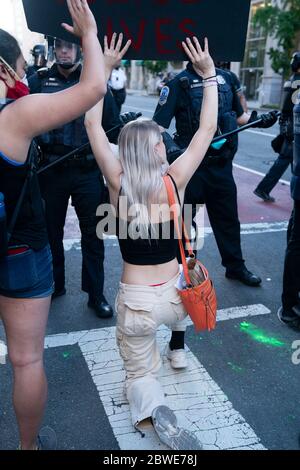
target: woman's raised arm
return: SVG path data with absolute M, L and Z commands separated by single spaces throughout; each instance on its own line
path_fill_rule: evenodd
M 188 38 L 182 43 L 183 47 L 197 74 L 203 78 L 203 98 L 198 129 L 185 152 L 171 165 L 169 171 L 175 179 L 177 184 L 180 188 L 184 188 L 187 184 L 202 161 L 207 151 L 217 129 L 218 105 L 218 91 L 215 67 L 212 59 L 209 53 L 208 41 L 205 37 L 205 45 L 203 51 L 198 40 L 194 37 L 193 42 Z
M 102 100 L 86 113 L 85 124 L 94 156 L 108 184 L 113 188 L 119 188 L 120 176 L 122 172 L 121 164 L 112 151 L 110 144 L 102 127 L 103 98 Z M 128 41 L 122 49 L 123 34 L 121 33 L 117 41 L 117 36 L 115 32 L 112 37 L 110 45 L 108 45 L 107 37 L 104 38 L 104 52 L 105 72 L 107 80 L 110 76 L 113 69 L 126 53 L 130 45 L 131 41 Z

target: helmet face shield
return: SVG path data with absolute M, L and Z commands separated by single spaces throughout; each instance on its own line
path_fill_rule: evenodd
M 38 54 L 40 55 L 35 56 L 35 65 L 39 67 L 45 66 L 44 65 L 46 61 L 46 59 L 44 55 L 42 54 Z
M 54 43 L 54 47 L 56 62 L 57 64 L 66 69 L 71 68 L 79 62 L 81 58 L 81 54 L 80 47 L 73 43 L 69 42 L 56 38 Z
M 38 44 L 34 46 L 31 52 L 34 59 L 34 64 L 39 67 L 40 67 L 44 66 L 47 61 L 46 56 L 46 47 L 42 44 Z

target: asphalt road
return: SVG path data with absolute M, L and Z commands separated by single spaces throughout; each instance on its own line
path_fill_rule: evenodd
M 189 325 L 186 339 L 190 360 L 189 370 L 184 373 L 174 373 L 165 359 L 161 378 L 170 404 L 176 411 L 181 422 L 195 431 L 204 444 L 204 449 L 299 449 L 300 419 L 299 403 L 300 365 L 293 348 L 300 339 L 300 334 L 279 323 L 275 314 L 280 304 L 283 263 L 286 240 L 286 225 L 291 209 L 288 184 L 279 184 L 273 192 L 277 203 L 269 205 L 259 201 L 252 192 L 261 177 L 257 173 L 265 173 L 275 157 L 269 143 L 279 130 L 275 127 L 263 132 L 258 130 L 245 132 L 240 138 L 240 147 L 236 160 L 235 176 L 238 188 L 240 217 L 242 226 L 242 247 L 247 266 L 263 278 L 262 287 L 252 288 L 225 279 L 216 243 L 207 223 L 203 248 L 199 254 L 214 280 L 218 297 L 219 321 L 215 332 L 198 334 Z M 47 331 L 45 360 L 49 384 L 49 400 L 44 422 L 56 428 L 59 449 L 92 449 L 96 450 L 139 449 L 164 449 L 149 430 L 144 439 L 133 430 L 129 417 L 129 411 L 123 391 L 124 372 L 115 346 L 114 335 L 115 318 L 100 321 L 86 305 L 87 297 L 80 289 L 81 256 L 78 227 L 74 213 L 70 208 L 65 234 L 67 277 L 67 296 L 53 301 Z M 14 449 L 17 445 L 17 431 L 10 395 L 12 381 L 10 364 L 0 366 L 0 449 Z M 110 238 L 106 241 L 105 290 L 107 300 L 113 305 L 121 271 L 121 260 L 116 240 Z M 138 110 L 148 117 L 152 116 L 157 97 L 128 96 L 124 110 Z M 169 333 L 163 329 L 159 335 L 162 351 Z M 289 170 L 284 176 L 284 180 L 289 181 Z M 4 338 L 2 326 L 0 328 L 0 339 Z

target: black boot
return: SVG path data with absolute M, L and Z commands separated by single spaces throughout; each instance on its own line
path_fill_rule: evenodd
M 257 188 L 253 191 L 256 196 L 260 198 L 265 202 L 269 202 L 271 203 L 275 202 L 275 198 L 273 198 L 270 194 L 263 191 Z
M 113 315 L 113 310 L 111 306 L 109 305 L 104 297 L 96 297 L 96 298 L 90 295 L 88 303 L 88 307 L 94 309 L 94 310 L 96 314 L 99 318 L 111 318 Z

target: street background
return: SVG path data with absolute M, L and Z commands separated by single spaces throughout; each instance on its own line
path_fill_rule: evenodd
M 249 130 L 240 135 L 240 148 L 235 160 L 234 174 L 238 189 L 239 214 L 242 227 L 242 246 L 247 267 L 264 279 L 260 288 L 251 288 L 225 278 L 215 240 L 206 221 L 204 246 L 199 255 L 214 281 L 218 298 L 219 320 L 215 332 L 196 334 L 192 326 L 188 328 L 186 339 L 190 361 L 189 369 L 183 373 L 172 371 L 165 357 L 161 378 L 171 407 L 175 409 L 180 422 L 196 432 L 206 449 L 299 449 L 300 419 L 299 398 L 300 366 L 292 363 L 293 342 L 300 339 L 300 334 L 279 323 L 276 313 L 280 305 L 283 266 L 286 243 L 286 228 L 292 206 L 289 194 L 290 170 L 284 176 L 284 182 L 278 184 L 272 193 L 277 201 L 273 204 L 264 203 L 253 194 L 254 189 L 276 157 L 270 146 L 271 141 L 278 133 L 278 125 L 264 131 Z M 131 424 L 128 405 L 123 394 L 124 373 L 114 340 L 115 316 L 108 320 L 99 319 L 87 306 L 87 295 L 81 292 L 81 267 L 80 234 L 75 213 L 70 206 L 65 232 L 67 295 L 53 301 L 48 322 L 45 357 L 49 388 L 49 399 L 44 422 L 56 429 L 59 449 L 158 449 L 165 449 L 148 428 L 145 438 L 135 432 Z M 15 418 L 12 410 L 11 391 L 12 381 L 11 368 L 8 363 L 0 366 L 0 449 L 14 449 L 18 446 Z M 106 240 L 105 293 L 107 300 L 113 305 L 121 273 L 122 263 L 116 238 Z M 122 111 L 141 111 L 145 117 L 152 117 L 158 98 L 130 94 Z M 170 333 L 163 328 L 159 333 L 162 353 Z M 0 323 L 0 340 L 4 338 L 3 328 Z

